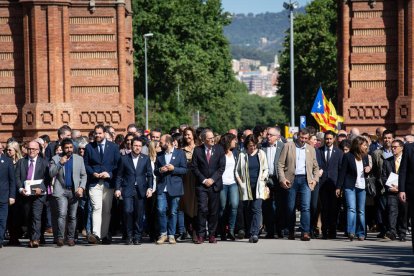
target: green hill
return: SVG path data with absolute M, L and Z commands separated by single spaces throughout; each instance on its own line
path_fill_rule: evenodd
M 273 62 L 275 53 L 276 55 L 283 47 L 283 43 L 286 31 L 290 27 L 289 12 L 287 11 L 283 11 L 278 13 L 272 13 L 268 12 L 255 15 L 251 13 L 247 14 L 233 14 L 232 23 L 224 28 L 224 33 L 230 42 L 231 45 L 233 58 L 237 59 L 244 58 L 260 59 L 264 64 Z M 305 13 L 305 8 L 303 7 L 295 10 L 295 13 Z

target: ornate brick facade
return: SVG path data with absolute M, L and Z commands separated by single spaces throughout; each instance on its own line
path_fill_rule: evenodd
M 340 37 L 338 45 L 339 53 L 339 99 L 343 99 L 340 108 L 344 116 L 347 127 L 359 127 L 362 131 L 374 132 L 375 128 L 384 125 L 388 128 L 394 130 L 400 135 L 414 132 L 414 78 L 414 44 L 414 25 L 413 21 L 414 5 L 413 0 L 351 0 L 345 1 L 339 0 L 339 13 Z
M 134 120 L 132 45 L 132 18 L 130 0 L 97 0 L 26 0 L 10 1 L 0 0 L 0 142 L 13 135 L 23 139 L 43 134 L 49 134 L 52 138 L 56 138 L 56 129 L 65 123 L 84 132 L 91 130 L 96 123 L 110 124 L 118 130 L 125 130 L 126 126 Z

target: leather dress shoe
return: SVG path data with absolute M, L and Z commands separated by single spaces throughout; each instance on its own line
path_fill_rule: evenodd
M 140 239 L 135 239 L 134 241 L 133 239 L 133 244 L 136 245 L 141 245 L 142 243 Z
M 301 238 L 302 241 L 310 241 L 311 238 L 309 234 L 308 233 L 304 233 Z
M 29 243 L 29 248 L 38 248 L 39 246 L 39 241 L 35 240 L 31 240 Z
M 133 245 L 133 241 L 132 238 L 128 238 L 126 241 L 126 245 Z
M 234 231 L 229 231 L 228 235 L 227 233 L 227 238 L 233 241 L 235 241 L 236 237 L 235 236 Z
M 290 232 L 288 236 L 288 239 L 291 240 L 295 240 L 295 233 L 294 232 Z
M 193 243 L 198 244 L 203 244 L 204 242 L 204 238 L 202 237 L 197 237 L 197 240 Z
M 110 245 L 112 243 L 111 239 L 110 239 L 106 237 L 104 238 L 103 238 L 101 243 L 105 245 Z
M 67 241 L 67 245 L 71 247 L 76 245 L 75 241 L 73 240 L 75 239 L 70 239 Z
M 213 244 L 217 243 L 217 241 L 214 235 L 213 235 L 209 237 L 209 243 L 213 243 Z
M 98 244 L 99 242 L 99 237 L 95 236 L 97 235 L 89 234 L 87 237 L 88 243 L 91 244 Z
M 64 240 L 60 238 L 56 241 L 58 242 L 56 243 L 58 247 L 62 247 L 64 244 Z
M 257 243 L 258 241 L 259 240 L 257 235 L 252 235 L 249 239 L 249 243 Z

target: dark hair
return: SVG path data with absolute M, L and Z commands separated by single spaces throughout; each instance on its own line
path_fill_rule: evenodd
M 133 145 L 134 142 L 137 141 L 141 142 L 142 146 L 146 145 L 145 144 L 143 140 L 144 139 L 142 139 L 139 137 L 134 137 L 131 144 Z
M 311 126 L 307 126 L 309 127 L 306 127 L 310 135 L 311 136 L 312 136 L 316 135 L 316 131 L 317 132 L 315 127 Z
M 56 154 L 57 149 L 60 147 L 61 147 L 61 143 L 57 142 L 59 143 L 56 143 L 53 151 L 53 154 Z
M 133 127 L 137 129 L 137 128 L 136 124 L 132 123 L 133 124 L 129 124 L 127 127 L 127 131 L 128 129 Z
M 254 145 L 256 145 L 257 147 L 258 141 L 257 137 L 253 134 L 251 134 L 247 136 L 244 141 L 244 146 L 246 149 L 248 145 L 251 141 Z
M 256 138 L 260 136 L 262 132 L 263 133 L 266 129 L 266 127 L 262 125 L 258 125 L 253 128 L 253 133 Z
M 188 128 L 185 128 L 182 134 L 183 134 L 182 148 L 183 147 L 189 146 L 188 145 L 185 139 L 184 138 L 185 135 L 187 131 L 190 131 L 192 133 L 194 142 L 195 144 L 198 139 L 198 137 L 196 135 L 194 128 L 190 127 L 186 127 Z
M 66 131 L 72 132 L 72 130 L 68 125 L 64 125 L 60 127 L 57 132 L 59 138 L 62 135 L 64 135 Z
M 230 150 L 231 143 L 234 139 L 238 139 L 237 138 L 234 134 L 230 133 L 225 133 L 227 134 L 222 135 L 220 139 L 219 143 L 223 148 L 226 153 L 229 149 Z
M 102 129 L 103 132 L 106 132 L 106 127 L 105 129 L 104 125 L 100 124 L 98 124 L 94 127 L 94 131 L 96 131 L 98 129 Z
M 162 132 L 161 128 L 155 128 L 151 130 L 150 134 L 151 136 L 153 132 L 157 132 L 162 133 Z
M 198 127 L 195 131 L 197 138 L 201 137 L 201 133 L 203 132 L 205 128 L 203 127 Z
M 38 138 L 44 139 L 42 140 L 46 142 L 46 143 L 50 143 L 51 139 L 50 139 L 49 135 L 48 135 L 44 134 L 46 135 L 42 135 Z
M 116 136 L 114 142 L 119 145 L 121 145 L 125 138 L 123 134 L 119 134 L 117 135 Z
M 299 136 L 301 134 L 305 135 L 309 134 L 311 137 L 310 133 L 311 135 L 311 133 L 308 128 L 303 128 L 299 130 Z M 316 135 L 316 132 L 315 133 Z
M 361 136 L 356 136 L 352 141 L 350 152 L 354 155 L 357 160 L 361 160 L 365 154 L 361 150 L 361 146 L 365 143 L 369 144 L 366 138 Z
M 399 139 L 394 140 L 392 143 L 398 143 L 400 147 L 403 147 L 404 146 L 404 142 Z
M 179 128 L 175 127 L 172 127 L 169 132 L 171 136 L 172 135 L 175 134 L 179 132 Z
M 383 131 L 385 132 L 382 133 L 382 137 L 385 137 L 385 135 L 391 134 L 394 139 L 394 133 L 390 130 L 387 129 Z
M 165 138 L 165 142 L 171 144 L 173 144 L 173 139 L 171 135 L 167 134 L 166 134 L 162 136 L 166 137 Z
M 338 147 L 339 147 L 343 152 L 345 147 L 346 147 L 350 149 L 351 147 L 351 140 L 347 139 L 345 139 L 340 142 Z M 340 135 L 342 135 L 341 133 Z
M 327 130 L 326 132 L 325 130 L 324 137 L 326 137 L 326 135 L 331 135 L 335 138 L 336 137 L 336 133 L 331 130 Z
M 171 136 L 173 141 L 177 141 L 178 147 L 179 148 L 183 147 L 182 146 L 183 141 L 183 137 L 181 133 L 173 133 Z
M 62 149 L 66 146 L 64 145 L 71 144 L 73 145 L 73 143 L 72 139 L 68 138 L 66 138 L 62 140 L 60 144 L 62 148 Z M 55 148 L 55 152 L 56 150 L 58 148 Z

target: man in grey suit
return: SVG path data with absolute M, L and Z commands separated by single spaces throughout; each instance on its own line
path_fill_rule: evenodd
M 64 245 L 64 237 L 66 226 L 66 219 L 67 221 L 67 243 L 70 247 L 75 245 L 74 239 L 76 224 L 76 218 L 78 203 L 78 198 L 82 197 L 86 186 L 87 176 L 83 158 L 78 155 L 73 153 L 74 146 L 71 139 L 65 139 L 60 143 L 63 151 L 62 154 L 53 156 L 50 165 L 49 171 L 51 178 L 54 178 L 53 191 L 53 197 L 55 198 L 57 209 L 55 212 L 57 215 L 58 234 L 57 232 L 57 244 L 59 247 Z
M 284 217 L 285 213 L 280 211 L 287 209 L 285 208 L 281 207 L 287 205 L 282 203 L 282 200 L 287 197 L 282 195 L 287 193 L 279 185 L 277 170 L 278 163 L 284 144 L 280 138 L 281 138 L 280 128 L 276 127 L 269 127 L 267 133 L 267 142 L 262 145 L 262 149 L 265 153 L 268 161 L 269 176 L 267 185 L 271 191 L 271 195 L 270 199 L 263 202 L 263 219 L 267 231 L 266 238 L 274 238 L 275 230 L 275 223 L 278 237 L 283 237 L 282 231 L 284 224 L 280 219 Z

